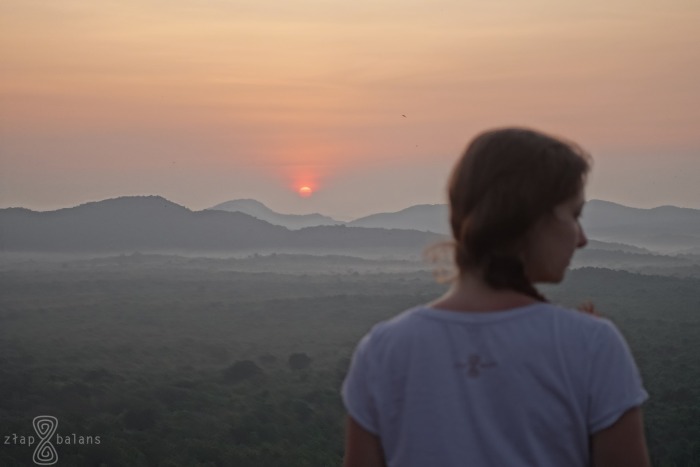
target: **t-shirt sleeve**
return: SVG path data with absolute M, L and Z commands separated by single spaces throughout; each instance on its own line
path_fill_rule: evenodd
M 366 430 L 374 434 L 378 434 L 378 426 L 375 406 L 371 391 L 371 383 L 372 379 L 370 373 L 371 361 L 369 357 L 371 342 L 371 333 L 365 336 L 359 343 L 356 348 L 352 358 L 349 370 L 343 383 L 341 392 L 344 405 L 349 415 Z
M 631 408 L 639 406 L 648 399 L 648 395 L 642 384 L 642 380 L 628 345 L 619 331 L 612 322 L 605 320 L 600 320 L 600 327 L 591 344 L 592 359 L 589 372 L 588 430 L 591 434 L 611 426 L 626 412 Z

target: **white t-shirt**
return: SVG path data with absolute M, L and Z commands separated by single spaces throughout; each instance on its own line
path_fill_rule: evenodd
M 613 424 L 628 409 L 642 404 L 648 397 L 629 349 L 616 327 L 608 320 L 542 303 L 538 303 L 505 311 L 476 313 L 441 310 L 424 306 L 408 310 L 390 320 L 375 325 L 358 345 L 342 389 L 343 400 L 348 413 L 366 430 L 380 437 L 388 467 L 513 466 L 589 466 L 589 435 Z

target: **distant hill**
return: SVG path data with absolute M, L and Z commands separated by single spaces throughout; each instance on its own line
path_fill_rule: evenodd
M 700 210 L 670 206 L 664 206 L 648 209 L 633 208 L 606 201 L 592 200 L 587 203 L 581 222 L 589 237 L 608 242 L 619 242 L 666 253 L 685 251 L 696 251 L 700 246 Z
M 208 210 L 218 210 L 230 212 L 241 212 L 274 225 L 279 225 L 294 230 L 309 227 L 328 225 L 340 225 L 344 223 L 336 220 L 330 217 L 319 214 L 296 215 L 279 213 L 272 210 L 259 201 L 251 199 L 240 199 L 224 202 L 210 208 Z
M 241 213 L 227 213 L 215 211 L 194 212 L 158 196 L 119 197 L 118 198 L 84 204 L 76 207 L 46 212 L 35 212 L 24 209 L 0 209 L 0 247 L 5 251 L 110 251 L 188 249 L 197 248 L 214 249 L 231 247 L 253 247 L 258 244 L 279 242 L 285 235 L 286 229 L 266 223 Z
M 428 244 L 436 242 L 449 235 L 447 205 L 416 205 L 397 212 L 376 214 L 358 219 L 346 224 L 318 214 L 301 216 L 276 213 L 255 200 L 238 200 L 215 206 L 230 209 L 245 209 L 247 213 L 216 209 L 193 211 L 158 196 L 140 196 L 116 198 L 48 212 L 37 212 L 22 208 L 0 209 L 0 251 L 108 251 L 112 252 L 147 251 L 282 251 L 357 254 L 356 248 L 372 252 L 396 250 L 419 252 Z M 657 253 L 691 254 L 700 252 L 700 210 L 666 206 L 650 209 L 636 209 L 604 201 L 592 200 L 585 207 L 582 222 L 590 241 L 588 249 L 640 254 Z
M 410 229 L 421 231 L 429 231 L 445 235 L 449 235 L 450 231 L 448 219 L 448 209 L 447 205 L 441 204 L 437 205 L 415 205 L 397 212 L 387 213 L 379 213 L 357 219 L 348 223 L 347 226 L 355 226 L 377 228 L 387 228 Z
M 438 235 L 404 230 L 371 229 L 331 226 L 312 227 L 294 231 L 262 221 L 244 213 L 207 210 L 195 212 L 157 196 L 137 196 L 116 198 L 55 211 L 37 212 L 21 208 L 0 209 L 0 252 L 84 252 L 179 251 L 202 252 L 267 251 L 299 251 L 359 253 L 419 252 L 425 246 L 441 239 Z
M 589 238 L 601 242 L 596 245 L 591 241 L 591 248 L 626 251 L 634 253 L 639 253 L 651 250 L 664 253 L 683 252 L 689 253 L 700 251 L 700 210 L 665 206 L 649 209 L 633 208 L 605 201 L 591 200 L 585 206 L 582 224 Z M 448 220 L 449 214 L 448 205 L 418 205 L 396 212 L 375 214 L 355 220 L 346 225 L 353 226 L 414 229 L 421 231 L 428 231 L 449 235 L 450 231 Z
M 416 230 L 424 232 L 432 232 L 447 235 L 449 234 L 449 227 L 447 223 L 447 205 L 416 205 L 397 212 L 387 213 L 379 213 L 356 219 L 350 222 L 344 222 L 319 214 L 297 215 L 279 213 L 272 210 L 259 201 L 251 199 L 240 199 L 225 202 L 207 209 L 220 210 L 231 212 L 241 212 L 275 225 L 281 225 L 293 230 L 309 227 L 336 225 L 344 225 L 351 227 Z

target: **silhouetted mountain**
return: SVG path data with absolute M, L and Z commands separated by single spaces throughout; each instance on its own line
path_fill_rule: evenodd
M 272 210 L 259 201 L 251 199 L 240 199 L 225 202 L 209 208 L 209 210 L 218 210 L 232 212 L 241 212 L 274 225 L 280 225 L 290 229 L 299 229 L 309 227 L 328 225 L 340 225 L 344 223 L 320 214 L 295 215 L 278 213 Z
M 448 209 L 447 205 L 415 205 L 397 212 L 387 213 L 379 213 L 357 219 L 347 224 L 349 226 L 353 226 L 377 228 L 388 228 L 409 229 L 433 232 L 445 235 L 449 235 L 450 232 L 448 220 Z
M 420 252 L 423 247 L 440 239 L 437 235 L 412 231 L 354 228 L 339 226 L 314 227 L 293 231 L 263 221 L 243 213 L 208 210 L 195 212 L 157 196 L 117 198 L 49 212 L 36 212 L 20 208 L 0 209 L 0 251 L 72 252 L 184 251 L 201 252 L 217 252 L 258 250 L 283 251 L 310 250 L 328 252 L 356 251 L 370 253 L 404 251 Z
M 0 244 L 3 250 L 60 251 L 101 251 L 191 249 L 195 248 L 222 249 L 235 245 L 240 248 L 253 247 L 259 244 L 280 242 L 286 233 L 286 229 L 269 224 L 241 213 L 227 213 L 216 211 L 195 212 L 157 196 L 125 197 L 84 204 L 76 207 L 46 212 L 37 212 L 21 209 L 0 210 L 0 222 L 2 229 Z
M 448 210 L 446 205 L 416 205 L 395 213 L 380 213 L 358 219 L 347 224 L 308 227 L 293 231 L 256 218 L 248 214 L 213 209 L 195 212 L 157 196 L 117 198 L 49 212 L 36 212 L 21 208 L 0 209 L 0 251 L 106 251 L 119 252 L 139 250 L 148 251 L 222 251 L 261 250 L 278 251 L 323 249 L 323 253 L 359 253 L 354 248 L 377 251 L 382 249 L 411 250 L 417 255 L 425 245 L 444 239 L 439 234 L 448 235 Z M 588 249 L 644 254 L 651 251 L 692 253 L 700 251 L 700 210 L 664 206 L 652 209 L 636 209 L 604 201 L 592 200 L 586 205 L 582 222 L 591 241 Z M 268 210 L 265 206 L 252 200 L 239 200 L 238 204 L 260 215 L 268 211 L 280 216 L 277 220 L 299 218 L 300 222 L 313 222 L 314 216 L 289 216 Z M 328 217 L 317 215 L 319 221 L 338 222 Z
M 608 242 L 620 242 L 663 252 L 673 252 L 700 248 L 700 210 L 670 206 L 663 206 L 650 209 L 633 208 L 606 201 L 596 200 L 590 200 L 585 207 L 582 223 L 589 237 Z
M 662 252 L 695 251 L 700 247 L 700 210 L 665 206 L 649 209 L 633 208 L 605 201 L 590 200 L 585 207 L 582 222 L 588 236 L 603 243 L 588 245 L 597 249 L 627 251 L 633 253 L 639 253 L 650 250 Z M 412 229 L 449 235 L 448 210 L 447 205 L 418 205 L 396 212 L 375 214 L 355 220 L 346 225 L 357 226 Z

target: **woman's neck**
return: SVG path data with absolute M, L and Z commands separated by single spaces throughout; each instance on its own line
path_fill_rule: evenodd
M 431 307 L 454 311 L 479 312 L 503 311 L 539 302 L 534 298 L 512 289 L 495 289 L 486 283 L 479 274 L 472 272 L 463 272 L 446 293 L 434 301 L 429 303 Z

